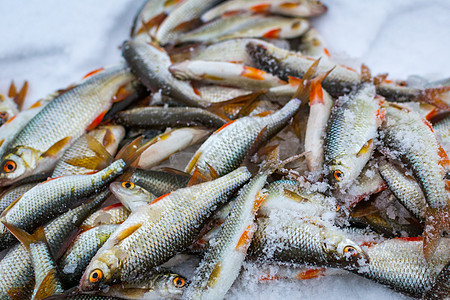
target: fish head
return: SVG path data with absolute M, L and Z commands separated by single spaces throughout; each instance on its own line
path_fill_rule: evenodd
M 14 151 L 7 154 L 4 158 L 1 164 L 0 171 L 0 186 L 9 185 L 27 176 L 32 175 L 32 173 L 35 169 L 37 162 L 38 154 L 32 149 L 27 148 L 23 147 L 19 147 Z
M 349 270 L 357 269 L 361 267 L 366 266 L 369 261 L 368 255 L 354 242 L 343 235 L 338 233 L 336 233 L 326 237 L 325 248 L 328 255 L 328 259 L 331 265 Z
M 110 185 L 110 189 L 114 195 L 118 198 L 125 207 L 132 211 L 138 206 L 149 204 L 153 200 L 156 198 L 156 197 L 146 190 L 130 181 L 126 181 L 124 182 L 114 182 Z
M 360 175 L 361 169 L 358 164 L 359 162 L 355 158 L 351 156 L 346 156 L 348 157 L 343 157 L 336 159 L 330 164 L 328 168 L 329 172 L 328 178 L 331 186 L 336 189 L 347 189 L 356 179 Z
M 189 285 L 189 281 L 184 277 L 178 274 L 169 272 L 165 272 L 158 274 L 154 281 L 154 290 L 158 292 L 160 297 L 167 298 L 177 298 L 181 296 Z
M 190 70 L 190 64 L 191 64 L 189 60 L 174 64 L 169 67 L 169 71 L 171 72 L 174 77 L 180 80 L 191 80 L 189 79 L 201 80 L 202 78 Z
M 86 292 L 98 290 L 105 288 L 107 288 L 118 281 L 120 273 L 121 259 L 121 255 L 117 253 L 116 249 L 113 248 L 97 254 L 92 260 L 86 269 L 80 281 L 79 288 L 82 291 L 86 291 Z
M 311 16 L 316 16 L 324 14 L 326 11 L 327 13 L 327 6 L 324 5 L 321 1 L 317 0 L 308 1 L 308 2 L 310 10 Z

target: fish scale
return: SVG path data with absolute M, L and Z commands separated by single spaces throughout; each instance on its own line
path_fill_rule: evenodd
M 168 193 L 177 189 L 185 187 L 190 179 L 190 176 L 187 176 L 169 173 L 161 171 L 149 170 L 145 170 L 137 169 L 131 177 L 129 181 L 130 181 L 144 188 L 154 195 L 158 197 Z
M 38 184 L 36 183 L 27 183 L 29 184 L 24 184 L 16 187 L 11 190 L 6 191 L 1 197 L 0 200 L 0 213 L 4 211 L 11 203 L 21 196 L 26 192 Z
M 208 164 L 220 175 L 226 174 L 239 166 L 242 162 L 256 139 L 262 130 L 267 127 L 266 138 L 269 139 L 281 130 L 300 107 L 301 101 L 294 99 L 289 102 L 281 109 L 267 116 L 263 117 L 254 116 L 250 117 L 244 117 L 226 125 L 217 131 L 203 143 L 201 147 L 196 152 L 186 168 L 186 172 L 193 172 L 195 166 L 198 167 L 200 172 L 207 175 L 209 171 Z
M 103 170 L 91 175 L 78 175 L 66 176 L 47 181 L 38 185 L 26 193 L 8 210 L 3 212 L 1 218 L 6 222 L 16 226 L 26 231 L 32 230 L 54 217 L 59 213 L 63 212 L 76 202 L 86 198 L 99 190 L 123 171 L 126 163 L 122 160 L 118 160 Z M 0 247 L 3 249 L 16 240 L 3 224 L 0 227 L 0 236 L 2 243 Z
M 103 285 L 109 285 L 114 281 L 125 282 L 134 279 L 140 274 L 144 274 L 152 268 L 165 262 L 178 252 L 186 248 L 194 242 L 207 218 L 214 212 L 217 206 L 224 203 L 235 189 L 249 179 L 251 175 L 246 168 L 242 167 L 216 180 L 193 186 L 175 191 L 164 197 L 157 199 L 150 205 L 132 214 L 115 232 L 95 256 L 87 268 L 80 282 L 80 290 L 91 290 Z M 95 270 L 101 270 L 103 274 L 102 281 L 97 283 L 90 281 L 89 276 Z

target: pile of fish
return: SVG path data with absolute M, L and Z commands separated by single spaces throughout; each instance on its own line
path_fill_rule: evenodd
M 0 156 L 0 249 L 4 255 L 0 262 L 0 299 L 138 299 L 142 298 L 223 299 L 248 262 L 260 266 L 279 266 L 274 273 L 261 274 L 260 280 L 304 280 L 324 275 L 333 276 L 333 271 L 352 272 L 416 298 L 442 299 L 450 296 L 450 210 L 448 173 L 450 169 L 450 86 L 448 80 L 415 87 L 404 81 L 388 80 L 386 74 L 373 76 L 364 64 L 360 71 L 335 63 L 319 33 L 310 25 L 308 18 L 320 16 L 328 9 L 317 0 L 148 0 L 137 14 L 129 38 L 121 47 L 125 62 L 91 72 L 79 82 L 55 92 L 20 113 L 14 101 L 22 104 L 28 85 L 18 92 L 14 85 L 1 99 Z M 179 274 L 176 268 L 193 260 L 197 262 L 194 274 Z

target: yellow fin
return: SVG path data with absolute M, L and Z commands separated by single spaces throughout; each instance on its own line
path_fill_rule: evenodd
M 241 251 L 246 252 L 252 238 L 253 233 L 251 231 L 251 225 L 248 225 L 247 227 L 242 234 L 235 248 L 237 251 Z
M 56 294 L 60 292 L 62 292 L 56 283 L 58 279 L 57 278 L 57 274 L 55 269 L 51 269 L 44 278 L 41 283 L 33 299 L 47 299 L 47 298 Z
M 356 156 L 359 157 L 365 154 L 372 148 L 373 140 L 374 139 L 370 139 L 370 140 L 366 142 L 357 154 Z
M 189 173 L 191 173 L 196 165 L 199 159 L 202 154 L 202 152 L 201 151 L 197 151 L 191 160 L 186 168 L 186 172 Z
M 42 157 L 57 157 L 71 141 L 73 139 L 70 137 L 65 137 L 54 144 L 45 152 L 40 156 Z
M 44 228 L 42 227 L 38 228 L 32 235 L 28 234 L 27 232 L 20 228 L 19 228 L 12 224 L 10 224 L 4 221 L 2 221 L 3 224 L 28 250 L 30 245 L 30 244 L 35 243 L 39 241 L 46 241 L 45 236 Z
M 119 244 L 122 241 L 128 237 L 140 228 L 142 225 L 143 224 L 139 223 L 131 226 L 126 229 L 121 231 L 119 235 L 115 239 L 117 243 L 115 244 Z
M 222 266 L 220 262 L 216 264 L 208 280 L 207 287 L 209 288 L 214 286 L 217 282 L 219 278 L 221 272 Z

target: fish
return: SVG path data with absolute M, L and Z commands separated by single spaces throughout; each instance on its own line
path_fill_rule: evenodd
M 51 170 L 67 148 L 90 127 L 96 127 L 112 104 L 112 100 L 120 87 L 135 79 L 124 64 L 105 69 L 86 78 L 84 82 L 67 91 L 54 99 L 32 118 L 10 143 L 2 156 L 0 174 L 0 185 L 4 186 L 15 182 L 20 179 L 37 173 Z
M 384 112 L 380 105 L 379 100 L 375 98 L 375 88 L 371 83 L 361 85 L 355 92 L 337 99 L 330 116 L 328 120 L 324 145 L 324 154 L 325 162 L 324 166 L 329 175 L 329 180 L 332 186 L 336 188 L 343 189 L 347 188 L 358 176 L 371 157 L 375 147 L 375 141 L 378 136 L 377 130 L 381 124 Z
M 193 243 L 206 219 L 213 213 L 217 206 L 225 202 L 236 189 L 250 179 L 251 175 L 246 167 L 242 167 L 226 175 L 211 181 L 176 190 L 167 195 L 162 196 L 156 199 L 149 205 L 133 214 L 123 223 L 119 227 L 110 238 L 96 254 L 86 269 L 80 282 L 79 287 L 81 291 L 90 291 L 113 284 L 137 279 L 151 269 L 165 262 L 178 252 L 186 248 Z
M 326 6 L 319 1 L 297 0 L 292 1 L 282 0 L 264 0 L 266 1 L 258 0 L 234 0 L 230 1 L 227 1 L 214 7 L 206 12 L 200 17 L 203 22 L 208 22 L 216 18 L 224 15 L 228 15 L 245 12 L 260 13 L 267 14 L 265 13 L 279 14 L 294 17 L 311 17 L 320 15 L 326 12 L 327 10 Z
M 302 78 L 309 68 L 312 63 L 317 59 L 306 56 L 294 51 L 290 51 L 266 44 L 264 45 L 252 42 L 247 43 L 247 50 L 253 61 L 256 67 L 272 74 L 283 80 L 288 80 L 290 75 L 292 77 Z M 318 65 L 316 73 L 325 73 L 332 69 L 333 70 L 322 83 L 323 88 L 331 95 L 336 97 L 352 91 L 357 85 L 361 83 L 361 76 L 357 71 L 345 66 L 337 65 L 329 60 L 323 59 Z
M 0 126 L 2 125 L 19 113 L 19 111 L 17 105 L 14 101 L 14 100 L 7 96 L 3 94 L 0 94 Z
M 80 226 L 80 230 L 85 231 L 95 227 L 103 225 L 120 224 L 124 222 L 127 219 L 131 212 L 124 206 L 120 203 L 116 203 L 105 207 L 98 210 L 89 215 Z M 106 191 L 110 191 L 109 189 Z
M 228 216 L 214 239 L 214 243 L 210 245 L 194 275 L 193 280 L 183 296 L 184 299 L 223 299 L 225 295 L 239 274 L 243 262 L 246 256 L 247 249 L 250 244 L 254 230 L 254 219 L 259 206 L 266 196 L 265 194 L 261 192 L 266 182 L 269 172 L 265 171 L 257 175 L 245 186 L 241 190 L 233 205 Z
M 441 234 L 444 230 L 450 228 L 450 204 L 444 180 L 444 173 L 441 164 L 445 164 L 445 160 L 444 153 L 440 149 L 437 139 L 429 122 L 423 119 L 415 112 L 403 110 L 400 106 L 389 106 L 385 108 L 386 114 L 385 122 L 382 123 L 381 132 L 386 154 L 396 160 L 400 160 L 405 163 L 407 167 L 411 169 L 413 175 L 419 184 L 425 197 L 426 201 L 428 205 L 426 210 L 424 236 L 424 252 L 427 259 L 431 257 Z
M 14 202 L 0 215 L 0 220 L 20 228 L 26 231 L 30 231 L 35 229 L 40 225 L 50 220 L 58 215 L 58 214 L 68 210 L 73 204 L 89 197 L 100 190 L 107 184 L 112 181 L 123 172 L 126 164 L 121 158 L 103 170 L 91 175 L 80 175 L 64 176 L 59 178 L 51 179 L 35 186 Z M 14 239 L 4 226 L 0 224 L 0 248 L 4 249 L 13 243 Z
M 146 107 L 142 108 L 136 108 L 120 112 L 116 117 L 116 122 L 127 127 L 150 128 L 159 128 L 164 129 L 167 127 L 180 127 L 203 126 L 213 128 L 218 128 L 227 123 L 227 120 L 215 114 L 201 108 L 183 107 L 171 107 L 167 108 L 161 107 Z
M 316 218 L 271 218 L 258 218 L 256 223 L 257 229 L 254 234 L 251 245 L 249 249 L 249 257 L 264 261 L 265 260 L 288 263 L 310 264 L 318 267 L 323 266 L 346 269 L 346 270 L 357 269 L 367 264 L 370 259 L 368 255 L 354 242 L 349 238 L 345 232 L 335 227 L 325 223 Z
M 393 164 L 384 160 L 379 163 L 379 171 L 384 180 L 391 191 L 407 210 L 411 212 L 418 220 L 425 221 L 425 216 L 427 203 L 420 187 L 416 180 L 402 172 Z
M 311 27 L 301 38 L 299 48 L 300 52 L 304 55 L 316 58 L 322 57 L 322 58 L 326 59 L 331 55 L 326 47 L 326 43 L 324 39 L 320 34 L 315 28 Z
M 13 186 L 7 190 L 3 192 L 0 196 L 0 214 L 12 203 L 18 198 L 20 197 L 26 192 L 38 184 L 37 182 L 33 182 L 31 183 L 27 183 L 16 186 Z
M 180 188 L 186 187 L 191 177 L 189 174 L 183 174 L 183 172 L 175 172 L 177 173 L 154 170 L 147 170 L 137 169 L 130 178 L 129 181 L 137 185 L 142 187 L 147 190 L 151 193 L 158 197 L 167 194 Z
M 156 33 L 155 37 L 158 42 L 163 45 L 169 43 L 185 31 L 187 31 L 183 29 L 187 27 L 198 19 L 199 19 L 202 13 L 211 7 L 220 2 L 220 0 L 188 0 L 184 1 L 174 9 L 171 13 L 162 23 L 159 27 Z
M 18 299 L 31 298 L 34 286 L 34 271 L 32 265 L 30 253 L 23 244 L 19 243 L 12 247 L 0 262 L 0 298 L 13 299 Z M 58 253 L 68 237 L 73 231 L 77 229 L 86 217 L 94 210 L 101 205 L 111 192 L 107 190 L 83 204 L 63 214 L 44 226 L 45 236 L 52 256 L 57 257 Z
M 399 238 L 388 240 L 372 246 L 367 249 L 367 253 L 370 257 L 370 261 L 366 266 L 354 271 L 355 274 L 368 278 L 412 297 L 421 298 L 431 286 L 444 266 L 450 261 L 450 239 L 444 238 L 436 251 L 436 255 L 432 257 L 428 262 L 423 255 L 423 241 L 421 237 L 419 238 Z
M 60 271 L 61 282 L 65 285 L 64 286 L 69 288 L 75 286 L 79 281 L 85 269 L 92 258 L 114 231 L 118 228 L 119 224 L 112 224 L 110 225 L 101 225 L 80 233 L 71 244 L 65 252 L 63 256 L 58 260 L 58 267 Z
M 240 26 L 237 30 L 221 36 L 215 39 L 219 41 L 234 38 L 250 38 L 285 39 L 290 39 L 298 37 L 305 33 L 310 27 L 310 25 L 308 21 L 302 18 L 288 18 L 275 16 L 258 19 L 251 23 Z
M 174 78 L 168 69 L 172 63 L 166 51 L 155 44 L 150 44 L 138 41 L 126 41 L 122 47 L 122 55 L 130 66 L 133 72 L 140 81 L 150 90 L 156 93 L 160 90 L 163 95 L 169 96 L 189 106 L 200 107 L 204 107 L 208 105 L 195 91 L 191 84 Z
M 165 298 L 174 299 L 179 299 L 190 283 L 188 279 L 178 274 L 167 271 L 155 271 L 154 273 L 150 273 L 144 278 L 131 283 L 124 283 L 111 286 L 108 291 L 100 294 L 118 297 L 122 299 L 167 299 Z
M 115 182 L 111 183 L 109 188 L 118 200 L 131 212 L 136 211 L 142 207 L 147 205 L 157 198 L 145 189 L 137 185 L 130 181 L 125 181 L 123 182 Z
M 218 175 L 223 175 L 233 170 L 240 165 L 257 139 L 262 131 L 264 136 L 258 139 L 268 140 L 285 127 L 287 123 L 300 107 L 301 101 L 297 99 L 294 99 L 289 102 L 281 109 L 264 117 L 258 116 L 245 117 L 231 122 L 218 129 L 204 142 L 196 152 L 186 167 L 185 171 L 192 174 L 197 169 L 201 174 L 206 175 L 210 173 L 210 167 L 216 171 Z
M 241 64 L 225 62 L 205 61 L 190 61 L 188 60 L 171 65 L 169 69 L 175 78 L 182 80 L 195 80 L 203 82 L 201 83 L 220 84 L 254 91 L 286 84 L 288 83 L 270 74 L 258 69 Z
M 427 290 L 424 296 L 424 299 L 445 299 L 450 293 L 450 261 L 440 272 L 437 276 L 431 288 Z
M 175 128 L 157 136 L 142 146 L 144 147 L 149 146 L 142 154 L 140 157 L 137 167 L 141 169 L 149 169 L 152 167 L 157 165 L 168 158 L 173 154 L 199 142 L 211 134 L 212 130 L 207 128 L 185 127 L 180 128 Z
M 119 144 L 125 136 L 125 129 L 121 126 L 113 125 L 115 126 L 103 126 L 93 130 L 77 139 L 64 153 L 57 163 L 51 177 L 54 178 L 67 175 L 77 175 L 90 173 L 96 170 L 98 165 L 98 160 L 105 159 L 102 157 L 98 157 L 98 154 L 91 149 L 90 144 L 85 135 L 88 134 L 99 142 L 112 157 L 116 154 Z M 79 159 L 80 158 L 85 158 L 85 160 L 92 159 L 92 168 L 88 169 L 84 167 L 73 165 L 70 162 L 75 159 Z

